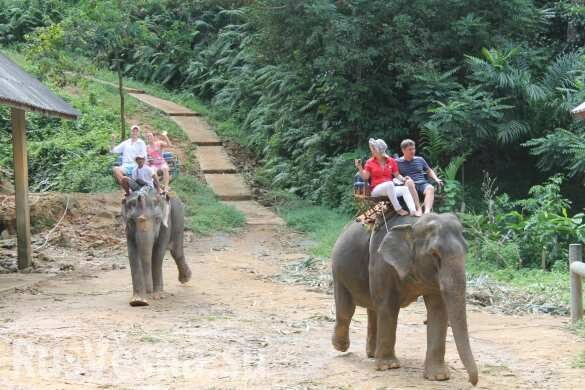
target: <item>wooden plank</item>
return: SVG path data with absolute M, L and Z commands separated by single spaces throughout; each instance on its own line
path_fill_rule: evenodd
M 574 324 L 581 320 L 583 316 L 582 285 L 582 279 L 580 275 L 573 271 L 576 264 L 582 263 L 583 255 L 583 248 L 581 244 L 569 244 L 569 251 L 570 277 L 571 311 L 571 319 L 573 324 Z
M 570 271 L 582 277 L 585 277 L 585 263 L 578 261 L 576 261 L 570 264 Z
M 28 163 L 27 159 L 25 111 L 13 108 L 11 113 L 12 117 L 12 128 L 13 150 L 15 185 L 15 197 L 17 237 L 18 268 L 23 269 L 31 267 L 32 263 L 31 238 L 30 225 L 30 213 L 28 199 Z

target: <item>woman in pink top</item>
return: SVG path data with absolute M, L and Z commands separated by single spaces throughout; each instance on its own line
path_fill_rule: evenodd
M 147 141 L 148 166 L 156 170 L 156 172 L 161 171 L 163 175 L 163 185 L 168 186 L 170 181 L 170 177 L 169 168 L 163 156 L 163 148 L 166 147 L 171 146 L 171 143 L 165 132 L 161 135 L 162 139 L 157 139 L 152 132 L 146 133 Z

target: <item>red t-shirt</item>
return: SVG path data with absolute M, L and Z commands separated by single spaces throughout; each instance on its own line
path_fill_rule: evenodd
M 368 159 L 363 169 L 370 173 L 370 184 L 372 189 L 376 187 L 377 185 L 387 181 L 391 181 L 393 178 L 393 174 L 398 171 L 398 164 L 393 158 L 389 157 L 386 158 L 386 163 L 382 165 L 373 157 Z

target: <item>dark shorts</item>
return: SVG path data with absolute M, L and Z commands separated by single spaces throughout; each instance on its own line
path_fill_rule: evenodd
M 419 194 L 424 194 L 428 187 L 432 187 L 432 185 L 430 183 L 426 182 L 422 183 L 415 183 L 415 185 L 416 189 Z

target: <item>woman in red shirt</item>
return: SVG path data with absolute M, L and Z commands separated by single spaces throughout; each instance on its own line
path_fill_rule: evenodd
M 395 186 L 392 178 L 396 178 L 406 184 L 407 178 L 401 177 L 396 161 L 385 153 L 387 149 L 386 144 L 382 139 L 369 139 L 369 145 L 372 156 L 363 167 L 360 160 L 355 160 L 356 167 L 359 171 L 361 177 L 365 180 L 370 179 L 370 184 L 372 188 L 372 196 L 376 197 L 383 196 L 387 196 L 392 204 L 393 208 L 398 214 L 403 216 L 409 214 L 409 212 L 403 209 L 396 196 L 401 196 L 404 200 L 412 216 L 421 216 L 420 210 L 417 210 L 411 193 L 406 185 Z

